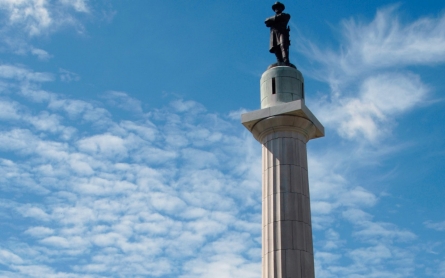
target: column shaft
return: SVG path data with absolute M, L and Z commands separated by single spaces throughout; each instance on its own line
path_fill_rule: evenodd
M 262 278 L 314 278 L 314 264 L 310 206 L 307 159 L 306 143 L 308 138 L 294 129 L 286 130 L 282 128 L 270 133 L 261 138 L 263 157 L 262 170 L 263 174 L 262 219 Z

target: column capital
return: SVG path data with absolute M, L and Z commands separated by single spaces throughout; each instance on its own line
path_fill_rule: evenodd
M 305 136 L 307 141 L 315 138 L 324 137 L 324 127 L 305 105 L 303 100 L 298 100 L 246 113 L 241 115 L 241 122 L 253 135 L 261 144 L 263 138 L 268 134 L 278 131 L 296 131 Z

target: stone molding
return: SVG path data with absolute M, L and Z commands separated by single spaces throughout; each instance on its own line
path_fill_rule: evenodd
M 324 137 L 324 127 L 305 105 L 303 100 L 298 100 L 271 107 L 265 108 L 242 114 L 241 119 L 242 124 L 247 128 L 260 143 L 263 143 L 262 138 L 266 135 L 262 135 L 260 140 L 259 134 L 264 132 L 267 129 L 274 128 L 273 131 L 277 131 L 282 130 L 282 131 L 291 130 L 302 131 L 306 137 L 307 141 L 315 138 Z M 312 129 L 307 121 L 309 121 L 314 128 L 314 132 Z M 282 116 L 288 116 L 292 118 L 285 117 L 281 119 Z
M 252 128 L 251 132 L 255 139 L 260 142 L 264 144 L 263 139 L 268 135 L 272 133 L 283 131 L 294 131 L 304 136 L 306 142 L 313 138 L 316 132 L 316 128 L 312 122 L 304 118 L 296 116 L 290 115 L 277 115 L 279 116 L 274 116 L 263 119 L 256 123 Z

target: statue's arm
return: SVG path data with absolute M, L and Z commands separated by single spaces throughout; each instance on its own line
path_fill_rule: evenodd
M 265 23 L 267 27 L 271 27 L 275 21 L 275 17 L 277 16 L 273 16 L 268 18 L 265 20 Z
M 283 22 L 284 21 L 288 22 L 289 21 L 291 16 L 290 15 L 290 14 L 285 13 L 281 13 L 281 14 L 274 16 L 276 17 L 275 21 Z
M 266 19 L 265 22 L 266 26 L 269 27 L 270 27 L 274 24 L 278 22 L 286 22 L 286 25 L 288 21 L 289 22 L 291 16 L 289 15 L 291 14 L 284 13 L 280 13 L 282 14 L 275 15 Z

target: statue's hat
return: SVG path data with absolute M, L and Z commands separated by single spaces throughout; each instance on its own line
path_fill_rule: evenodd
M 284 10 L 285 9 L 285 5 L 280 2 L 276 2 L 276 3 L 272 5 L 272 10 L 276 11 L 274 10 L 277 8 L 281 10 Z

